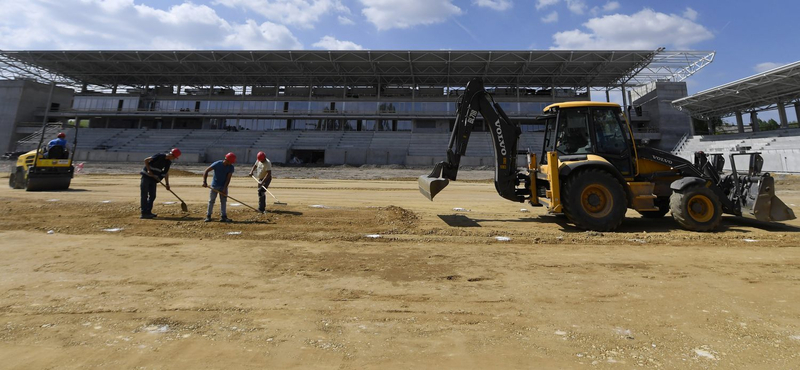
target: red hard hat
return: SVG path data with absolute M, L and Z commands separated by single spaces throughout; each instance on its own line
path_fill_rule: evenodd
M 65 133 L 61 132 L 56 136 L 59 138 L 65 138 L 66 134 L 65 136 Z
M 232 164 L 236 162 L 236 155 L 232 152 L 230 152 L 225 155 L 225 159 L 230 163 Z
M 257 156 L 258 161 L 262 161 L 262 162 L 266 160 L 266 156 L 264 152 L 259 152 L 258 151 Z
M 180 149 L 176 148 L 172 148 L 174 149 L 171 149 L 170 154 L 171 154 L 176 158 L 180 157 L 181 153 Z

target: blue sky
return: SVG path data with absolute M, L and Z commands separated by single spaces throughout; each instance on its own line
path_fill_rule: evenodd
M 717 51 L 715 62 L 687 81 L 690 94 L 800 59 L 796 35 L 800 33 L 796 22 L 800 9 L 800 2 L 764 0 L 758 2 L 711 0 L 705 1 L 557 0 L 195 0 L 0 0 L 0 50 L 22 50 L 207 49 L 316 49 L 429 50 L 626 49 L 711 50 Z

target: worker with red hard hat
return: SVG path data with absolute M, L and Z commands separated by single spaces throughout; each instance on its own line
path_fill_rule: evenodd
M 46 150 L 47 151 L 46 158 L 59 159 L 65 159 L 60 157 L 66 156 L 67 152 L 67 142 L 65 138 L 66 136 L 65 132 L 61 132 L 57 134 L 57 138 L 51 140 L 48 143 Z M 62 148 L 56 151 L 52 151 L 54 153 L 58 152 L 60 154 L 55 154 L 51 155 L 51 148 L 58 146 Z
M 236 161 L 236 155 L 231 152 L 226 154 L 223 160 L 219 160 L 213 163 L 205 170 L 203 178 L 203 187 L 209 187 L 207 181 L 208 173 L 213 170 L 214 174 L 212 180 L 207 212 L 204 222 L 210 222 L 214 204 L 216 200 L 218 191 L 220 198 L 220 211 L 221 215 L 220 222 L 233 222 L 227 217 L 226 206 L 228 190 L 228 186 L 234 172 L 234 164 Z
M 156 197 L 157 184 L 164 179 L 166 189 L 170 191 L 169 178 L 169 171 L 172 161 L 176 160 L 182 154 L 179 148 L 174 148 L 166 153 L 159 153 L 149 157 L 144 160 L 144 167 L 140 173 L 142 175 L 140 187 L 140 202 L 141 214 L 140 218 L 145 219 L 152 219 L 158 215 L 152 213 L 153 204 Z
M 271 163 L 267 158 L 264 152 L 261 151 L 257 153 L 257 160 L 254 164 L 249 174 L 252 177 L 256 173 L 255 179 L 259 182 L 257 183 L 259 204 L 259 211 L 263 213 L 266 208 L 266 190 L 271 182 L 272 178 L 272 168 Z

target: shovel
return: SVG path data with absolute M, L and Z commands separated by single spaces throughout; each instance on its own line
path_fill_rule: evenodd
M 274 198 L 274 204 L 277 205 L 287 205 L 287 203 L 281 202 L 265 187 L 262 185 L 263 186 L 259 186 L 264 189 L 268 194 Z M 260 182 L 255 176 L 251 175 L 251 176 L 255 181 L 260 183 Z
M 181 210 L 184 212 L 189 212 L 188 207 L 184 201 L 175 193 L 170 189 L 168 187 L 167 190 L 171 192 L 181 203 Z M 166 188 L 166 184 L 165 186 L 160 180 L 159 183 L 160 184 Z
M 266 212 L 262 212 L 246 204 L 245 203 L 234 198 L 213 188 L 209 187 L 211 190 L 215 192 L 221 196 L 225 196 L 259 213 L 264 213 Z

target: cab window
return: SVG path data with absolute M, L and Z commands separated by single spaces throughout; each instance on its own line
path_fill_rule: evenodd
M 620 122 L 618 112 L 613 109 L 601 108 L 596 108 L 592 110 L 592 119 L 595 131 L 597 152 L 609 154 L 623 154 L 627 149 L 627 135 Z
M 590 134 L 587 114 L 589 109 L 566 109 L 561 111 L 559 115 L 559 122 L 556 140 L 556 149 L 560 155 L 564 155 L 587 154 L 592 152 L 592 144 L 590 138 Z

